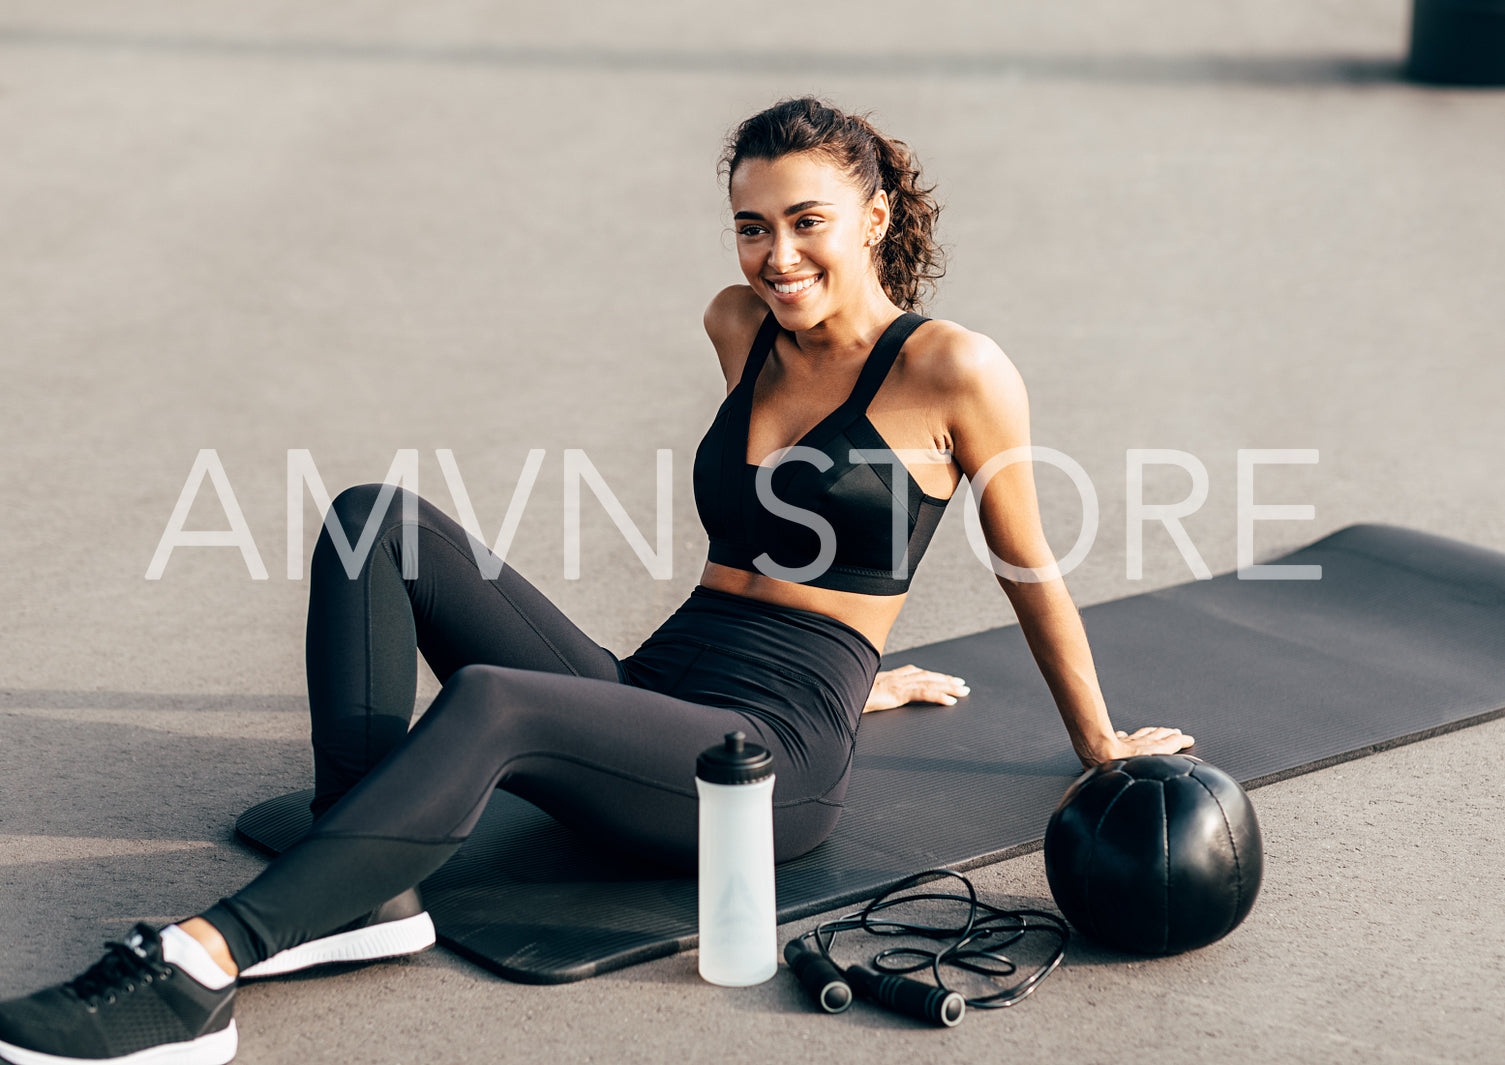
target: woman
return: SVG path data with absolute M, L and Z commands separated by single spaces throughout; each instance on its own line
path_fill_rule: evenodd
M 595 841 L 693 869 L 696 841 L 695 754 L 737 728 L 774 752 L 776 858 L 803 855 L 829 836 L 840 812 L 860 713 L 918 699 L 951 702 L 968 692 L 962 680 L 908 667 L 879 675 L 880 652 L 947 497 L 999 453 L 1028 444 L 1026 393 L 1013 366 L 987 337 L 911 313 L 941 268 L 931 232 L 937 211 L 905 146 L 813 99 L 787 100 L 741 124 L 724 154 L 743 284 L 712 300 L 704 321 L 728 384 L 728 395 L 695 455 L 695 502 L 710 539 L 709 561 L 691 597 L 626 660 L 593 643 L 510 567 L 490 581 L 477 570 L 473 541 L 448 517 L 419 500 L 417 579 L 402 579 L 402 515 L 390 488 L 372 485 L 342 492 L 331 510 L 351 541 L 375 521 L 377 542 L 355 575 L 347 575 L 325 527 L 313 556 L 306 659 L 317 779 L 313 830 L 240 892 L 161 932 L 143 924 L 78 979 L 0 1006 L 0 1054 L 22 1065 L 66 1060 L 225 1063 L 236 1050 L 231 1008 L 237 977 L 292 971 L 327 961 L 396 956 L 432 944 L 432 926 L 411 889 L 457 851 L 497 785 L 521 795 Z M 1171 753 L 1192 743 L 1176 729 L 1113 730 L 1078 616 L 1061 579 L 1023 580 L 1010 568 L 1000 577 L 1084 766 L 1135 753 Z M 979 503 L 991 551 L 1016 567 L 1053 568 L 1027 463 L 999 469 Z M 410 733 L 416 645 L 444 686 Z

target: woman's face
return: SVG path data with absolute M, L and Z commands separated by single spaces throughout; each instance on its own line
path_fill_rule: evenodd
M 740 267 L 749 284 L 771 307 L 783 329 L 804 331 L 873 296 L 883 299 L 868 241 L 882 232 L 888 218 L 886 194 L 881 190 L 868 202 L 840 168 L 818 153 L 799 153 L 772 160 L 747 159 L 738 166 L 729 182 Z

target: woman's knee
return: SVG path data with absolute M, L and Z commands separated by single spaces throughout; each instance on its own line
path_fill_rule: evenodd
M 482 697 L 496 692 L 500 685 L 499 675 L 503 668 L 482 663 L 473 663 L 459 666 L 443 684 L 444 691 L 454 697 L 462 694 L 473 697 Z
M 422 500 L 396 485 L 373 483 L 351 486 L 341 491 L 331 503 L 324 517 L 312 561 L 316 585 L 324 574 L 340 572 L 353 580 L 367 571 L 367 561 L 379 554 L 385 554 L 396 563 L 402 556 L 389 546 L 407 514 L 425 505 Z M 373 524 L 375 529 L 364 551 L 357 550 Z M 383 493 L 388 494 L 383 506 Z
M 451 724 L 470 731 L 479 738 L 485 728 L 499 726 L 507 715 L 507 709 L 517 703 L 515 686 L 509 683 L 508 674 L 517 671 L 486 664 L 467 664 L 457 669 L 445 680 L 440 698 L 436 699 L 424 716 L 444 719 Z
M 390 493 L 386 502 L 385 511 L 380 517 L 383 522 L 401 519 L 407 490 L 399 486 L 376 483 L 369 483 L 346 487 L 333 500 L 325 517 L 327 527 L 330 517 L 334 518 L 345 531 L 347 539 L 354 543 L 368 524 L 378 508 L 383 492 Z

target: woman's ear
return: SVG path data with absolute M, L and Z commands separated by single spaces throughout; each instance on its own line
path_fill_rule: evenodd
M 865 241 L 868 246 L 877 245 L 886 235 L 891 218 L 891 214 L 886 190 L 880 188 L 870 202 L 866 236 Z

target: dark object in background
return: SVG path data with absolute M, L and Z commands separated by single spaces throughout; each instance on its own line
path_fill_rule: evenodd
M 1208 945 L 1232 931 L 1251 910 L 1262 879 L 1262 843 L 1255 814 L 1244 791 L 1230 775 L 1196 758 L 1184 755 L 1143 755 L 1101 764 L 1083 775 L 1069 788 L 1048 823 L 1044 843 L 1044 860 L 1050 887 L 1059 908 L 1075 928 L 1106 947 L 1143 954 L 1174 954 Z
M 1440 84 L 1487 86 L 1505 86 L 1505 0 L 1413 0 L 1410 50 L 1405 72 L 1410 80 Z

